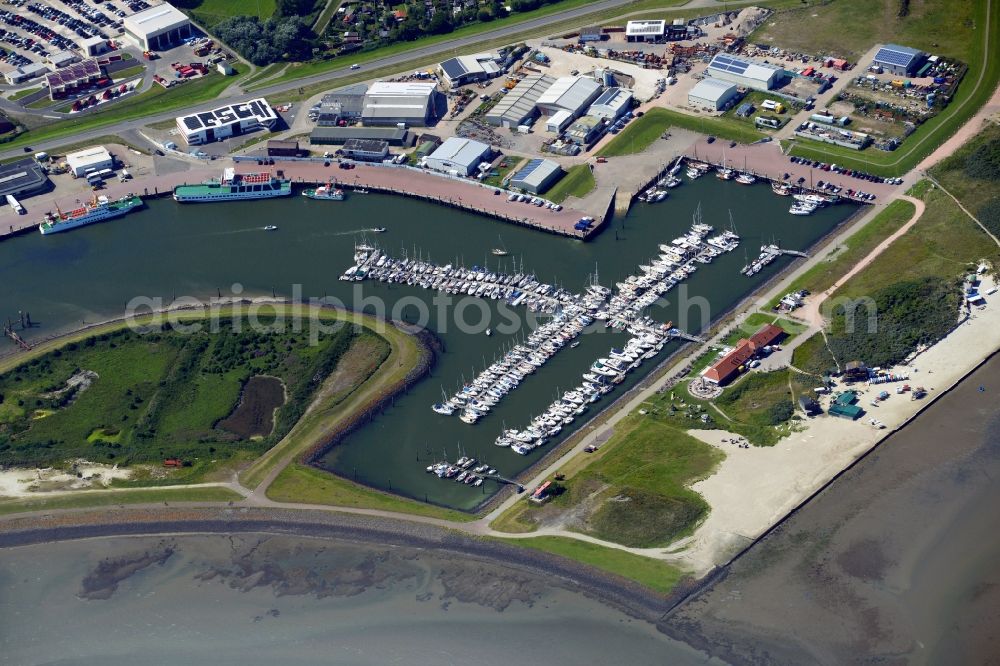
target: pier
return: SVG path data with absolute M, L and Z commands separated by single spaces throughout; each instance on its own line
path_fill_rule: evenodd
M 659 246 L 660 255 L 639 266 L 640 271 L 615 284 L 616 291 L 592 282 L 581 295 L 539 281 L 530 273 L 503 274 L 482 266 L 438 265 L 428 260 L 391 257 L 372 245 L 362 243 L 355 247 L 354 263 L 339 278 L 348 281 L 376 280 L 391 284 L 403 284 L 455 294 L 506 301 L 510 306 L 524 305 L 530 310 L 552 314 L 552 319 L 531 332 L 528 337 L 505 352 L 456 393 L 431 406 L 434 412 L 447 416 L 458 414 L 463 422 L 472 425 L 482 418 L 523 380 L 596 321 L 604 321 L 606 327 L 627 331 L 632 337 L 620 348 L 611 348 L 607 357 L 595 360 L 581 385 L 564 393 L 524 429 L 504 429 L 494 443 L 524 455 L 542 445 L 609 392 L 644 361 L 654 358 L 672 339 L 702 342 L 700 338 L 640 314 L 669 290 L 690 276 L 700 263 L 711 263 L 713 258 L 736 249 L 741 239 L 730 229 L 710 237 L 714 227 L 701 222 L 699 206 L 689 232 Z M 469 481 L 468 466 L 464 467 L 440 462 L 426 469 L 441 476 L 479 485 L 481 477 Z
M 239 159 L 236 163 L 237 173 L 252 173 L 270 171 L 301 185 L 317 185 L 331 183 L 346 190 L 363 188 L 375 192 L 394 194 L 421 199 L 498 219 L 505 222 L 582 240 L 589 238 L 602 227 L 608 216 L 598 219 L 585 231 L 574 227 L 585 214 L 568 208 L 557 211 L 525 202 L 508 201 L 509 191 L 496 187 L 486 186 L 474 180 L 460 178 L 403 165 L 389 165 L 354 162 L 352 169 L 341 169 L 336 159 L 295 159 L 275 160 L 273 165 L 261 166 L 256 159 Z

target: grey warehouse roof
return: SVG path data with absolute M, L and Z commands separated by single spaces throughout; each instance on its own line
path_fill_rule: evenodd
M 526 77 L 507 93 L 493 109 L 488 112 L 487 117 L 499 120 L 510 116 L 518 120 L 531 113 L 534 109 L 538 99 L 555 83 L 555 79 L 546 75 L 534 75 Z
M 48 179 L 41 169 L 40 165 L 30 158 L 26 158 L 0 166 L 0 196 L 42 189 Z
M 701 99 L 706 99 L 714 102 L 737 86 L 733 83 L 707 77 L 698 82 L 689 92 L 689 97 L 695 97 Z
M 522 183 L 534 187 L 540 187 L 553 173 L 557 173 L 561 168 L 559 164 L 553 161 L 545 159 L 532 159 L 528 164 L 517 172 L 511 179 L 512 184 Z

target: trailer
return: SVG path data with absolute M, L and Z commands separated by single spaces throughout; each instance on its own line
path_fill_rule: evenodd
M 21 204 L 17 200 L 13 195 L 8 194 L 6 197 L 6 201 L 10 206 L 17 214 L 21 215 L 25 214 L 25 210 Z

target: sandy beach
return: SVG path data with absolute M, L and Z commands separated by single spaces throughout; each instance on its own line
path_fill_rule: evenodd
M 853 385 L 862 392 L 858 402 L 867 413 L 854 422 L 825 415 L 805 421 L 803 429 L 772 447 L 737 448 L 721 439 L 737 436 L 716 430 L 692 430 L 690 434 L 725 451 L 726 457 L 712 476 L 693 485 L 693 489 L 702 494 L 711 507 L 708 517 L 691 537 L 672 546 L 671 551 L 682 550 L 673 558 L 700 576 L 726 561 L 876 444 L 895 432 L 940 395 L 952 387 L 988 355 L 1000 347 L 1000 298 L 993 294 L 984 310 L 973 308 L 972 315 L 940 342 L 916 357 L 909 366 L 896 367 L 897 371 L 909 374 L 908 385 L 925 387 L 929 393 L 923 400 L 911 400 L 909 394 L 895 395 L 896 383 L 874 386 Z M 870 402 L 882 389 L 890 392 L 890 398 L 873 407 Z M 874 417 L 885 424 L 885 429 L 875 429 L 868 421 Z M 981 287 L 985 293 L 994 283 L 987 278 Z

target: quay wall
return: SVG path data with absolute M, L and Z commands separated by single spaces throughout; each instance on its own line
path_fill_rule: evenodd
M 346 189 L 363 189 L 417 198 L 487 216 L 510 223 L 564 236 L 585 240 L 598 231 L 607 217 L 598 221 L 587 231 L 582 232 L 573 228 L 583 215 L 577 211 L 565 208 L 559 212 L 525 203 L 508 201 L 509 190 L 483 184 L 477 181 L 403 165 L 375 163 L 353 162 L 354 167 L 350 169 L 339 168 L 340 163 L 333 159 L 311 158 L 273 158 L 274 164 L 263 167 L 261 158 L 249 157 L 235 157 L 237 173 L 253 173 L 266 169 L 282 172 L 282 176 L 300 185 L 315 185 L 331 183 Z

